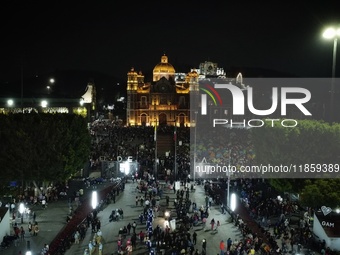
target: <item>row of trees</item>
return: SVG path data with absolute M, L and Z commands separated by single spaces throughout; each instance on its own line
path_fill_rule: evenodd
M 331 124 L 321 121 L 307 120 L 300 120 L 295 128 L 289 128 L 281 126 L 279 121 L 274 127 L 268 126 L 260 128 L 254 128 L 251 130 L 256 159 L 257 164 L 264 164 L 294 166 L 289 173 L 275 173 L 271 175 L 269 180 L 272 186 L 280 192 L 299 193 L 302 204 L 313 207 L 319 207 L 323 205 L 329 206 L 334 208 L 340 206 L 340 171 L 339 167 L 340 161 L 340 124 L 335 123 Z M 276 176 L 278 178 L 271 178 Z
M 66 114 L 53 114 L 32 113 L 28 114 L 18 114 L 0 115 L 0 156 L 1 178 L 2 185 L 7 185 L 10 181 L 25 182 L 23 181 L 52 182 L 58 182 L 67 180 L 80 170 L 89 159 L 91 144 L 91 138 L 87 126 L 86 119 L 78 115 Z

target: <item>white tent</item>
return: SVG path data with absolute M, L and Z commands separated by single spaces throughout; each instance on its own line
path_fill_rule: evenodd
M 328 207 L 323 206 L 320 211 L 315 212 L 314 215 L 313 228 L 313 232 L 321 241 L 325 240 L 327 247 L 328 247 L 333 250 L 340 251 L 340 214 L 336 212 L 334 212 Z

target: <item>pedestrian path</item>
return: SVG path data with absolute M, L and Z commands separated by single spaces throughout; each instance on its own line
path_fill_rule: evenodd
M 137 225 L 136 231 L 138 234 L 141 230 L 146 231 L 145 225 L 139 224 L 138 216 L 143 210 L 143 206 L 136 206 L 134 197 L 142 195 L 136 188 L 137 184 L 130 181 L 125 186 L 125 190 L 116 197 L 116 202 L 108 205 L 98 213 L 98 217 L 101 222 L 101 230 L 103 234 L 103 251 L 102 255 L 108 255 L 117 254 L 118 230 L 130 223 L 136 221 Z M 40 253 L 45 244 L 50 244 L 66 224 L 66 217 L 69 211 L 69 205 L 67 200 L 60 200 L 49 204 L 47 209 L 35 208 L 36 214 L 36 221 L 39 223 L 40 229 L 38 236 L 31 236 L 26 232 L 25 240 L 21 242 L 16 246 L 13 245 L 9 248 L 0 252 L 1 255 L 16 255 L 20 253 L 25 254 L 27 247 L 27 241 L 29 241 L 32 254 L 36 255 Z M 212 231 L 208 229 L 204 230 L 201 225 L 194 227 L 190 230 L 191 235 L 195 230 L 197 233 L 197 243 L 196 248 L 201 251 L 203 238 L 207 240 L 207 248 L 208 254 L 220 254 L 219 245 L 221 240 L 226 241 L 229 237 L 233 240 L 239 240 L 242 238 L 239 230 L 230 221 L 230 216 L 227 214 L 222 214 L 219 205 L 212 205 L 207 223 L 213 218 L 220 221 L 221 225 L 217 231 Z M 66 250 L 65 255 L 83 255 L 85 250 L 88 246 L 89 242 L 93 239 L 94 233 L 91 233 L 91 228 L 88 228 L 85 238 L 78 244 L 72 244 L 70 248 Z M 176 196 L 172 189 L 164 190 L 160 205 L 162 210 L 169 209 L 174 216 L 175 214 L 173 203 Z M 205 204 L 205 192 L 203 186 L 198 185 L 195 192 L 190 193 L 190 197 L 191 201 L 196 203 L 198 207 Z M 124 212 L 124 218 L 116 222 L 110 222 L 109 217 L 112 210 L 122 208 Z M 143 255 L 148 254 L 145 244 L 136 246 L 132 254 L 135 255 Z M 153 222 L 154 228 L 157 225 L 163 227 L 165 221 L 163 213 L 159 213 Z M 166 204 L 165 197 L 167 194 L 170 198 L 169 208 L 166 208 Z M 24 219 L 23 227 L 27 230 L 28 219 Z M 108 183 L 99 188 L 104 188 L 111 184 Z M 99 254 L 97 249 L 93 254 Z
M 46 244 L 50 244 L 61 230 L 65 227 L 66 223 L 66 218 L 69 213 L 69 208 L 70 204 L 67 198 L 63 199 L 59 199 L 58 201 L 49 202 L 46 209 L 44 209 L 39 205 L 31 206 L 30 209 L 35 212 L 36 216 L 35 220 L 39 226 L 39 232 L 37 236 L 33 236 L 29 233 L 28 228 L 28 223 L 34 221 L 33 217 L 29 217 L 26 215 L 23 219 L 23 223 L 21 223 L 21 218 L 16 218 L 15 222 L 16 222 L 19 228 L 23 226 L 25 233 L 25 238 L 14 243 L 13 242 L 9 248 L 0 251 L 0 255 L 10 255 L 25 254 L 29 246 L 31 251 L 33 255 L 40 254 L 40 253 Z M 86 188 L 83 182 L 81 180 L 72 185 L 74 187 L 70 187 L 70 194 L 74 192 L 71 189 L 77 189 L 84 188 L 84 196 L 89 195 L 92 191 L 93 187 Z M 113 184 L 108 182 L 101 185 L 96 188 L 103 189 Z M 76 207 L 75 202 L 70 203 L 75 210 Z M 12 227 L 10 235 L 15 234 Z
M 97 214 L 101 222 L 101 231 L 103 234 L 103 255 L 117 254 L 118 231 L 129 223 L 137 222 L 136 234 L 143 230 L 144 233 L 146 231 L 145 224 L 141 225 L 139 222 L 138 216 L 143 210 L 142 206 L 136 206 L 134 197 L 142 195 L 136 188 L 136 183 L 129 182 L 125 186 L 125 190 L 116 202 L 110 204 L 102 211 Z M 233 240 L 241 240 L 239 229 L 229 222 L 229 214 L 222 214 L 218 205 L 213 205 L 211 208 L 210 215 L 206 222 L 209 222 L 213 218 L 220 221 L 221 225 L 217 231 L 203 230 L 201 225 L 197 226 L 190 230 L 192 234 L 195 230 L 198 234 L 196 248 L 201 252 L 201 244 L 204 237 L 207 241 L 207 248 L 208 254 L 220 254 L 219 245 L 220 241 L 222 240 L 226 241 L 229 237 Z M 87 231 L 85 239 L 78 244 L 73 244 L 69 250 L 64 254 L 69 255 L 83 255 L 85 250 L 92 239 L 94 235 L 89 227 Z M 203 186 L 197 186 L 196 192 L 190 193 L 191 200 L 199 206 L 205 204 L 205 194 Z M 121 207 L 124 211 L 124 219 L 120 220 L 117 222 L 109 222 L 109 216 L 112 210 L 116 209 Z M 168 194 L 170 198 L 170 208 L 166 208 L 174 210 L 173 205 L 175 195 L 172 190 L 165 190 L 163 197 L 160 202 L 161 207 L 164 208 L 166 204 L 165 197 Z M 148 254 L 146 245 L 140 245 L 140 243 L 132 253 L 134 255 L 143 255 Z M 157 217 L 154 219 L 153 226 L 155 227 L 158 225 L 163 227 L 165 221 L 163 213 L 159 213 Z M 97 249 L 93 254 L 99 254 Z

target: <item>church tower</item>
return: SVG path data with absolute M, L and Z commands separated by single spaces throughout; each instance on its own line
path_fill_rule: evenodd
M 137 93 L 137 89 L 144 84 L 144 74 L 143 76 L 141 72 L 138 74 L 137 73 L 134 69 L 135 68 L 131 68 L 131 69 L 127 74 L 127 124 L 132 125 L 137 125 L 136 112 L 138 108 L 137 102 L 138 104 Z

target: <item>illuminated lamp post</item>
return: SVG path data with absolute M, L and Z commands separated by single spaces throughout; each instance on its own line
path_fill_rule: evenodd
M 229 169 L 228 169 L 227 174 L 227 206 L 229 209 L 231 205 L 230 188 L 230 173 Z M 231 166 L 231 148 L 229 151 L 229 164 L 228 168 Z
M 197 143 L 197 117 L 198 111 L 195 111 L 195 119 L 194 140 L 194 165 L 193 180 L 195 185 L 196 179 L 196 168 L 197 152 L 197 147 L 196 149 Z
M 19 211 L 21 215 L 21 224 L 23 224 L 23 215 L 25 211 L 25 207 L 24 203 L 20 203 L 19 207 Z
M 340 35 L 340 28 L 336 28 L 330 27 L 332 28 L 328 28 L 323 32 L 322 36 L 326 39 L 333 39 L 333 51 L 332 70 L 332 74 L 331 89 L 330 94 L 331 92 L 330 105 L 330 120 L 331 122 L 334 121 L 334 96 L 335 90 L 334 86 L 336 69 L 336 58 L 337 44 L 337 40 Z
M 8 99 L 7 102 L 8 107 L 13 107 L 14 103 L 13 99 Z
M 25 255 L 32 255 L 31 249 L 30 246 L 30 241 L 27 241 L 26 250 L 26 251 Z
M 96 209 L 98 205 L 98 196 L 97 191 L 93 191 L 92 194 L 91 199 L 91 203 L 92 209 Z
M 154 158 L 155 156 L 154 167 L 154 176 L 157 180 L 157 164 L 158 159 L 157 144 L 157 119 L 155 119 L 154 128 L 154 135 L 155 149 L 155 153 Z
M 235 193 L 232 193 L 230 199 L 230 208 L 232 212 L 234 212 L 237 206 L 237 198 Z

